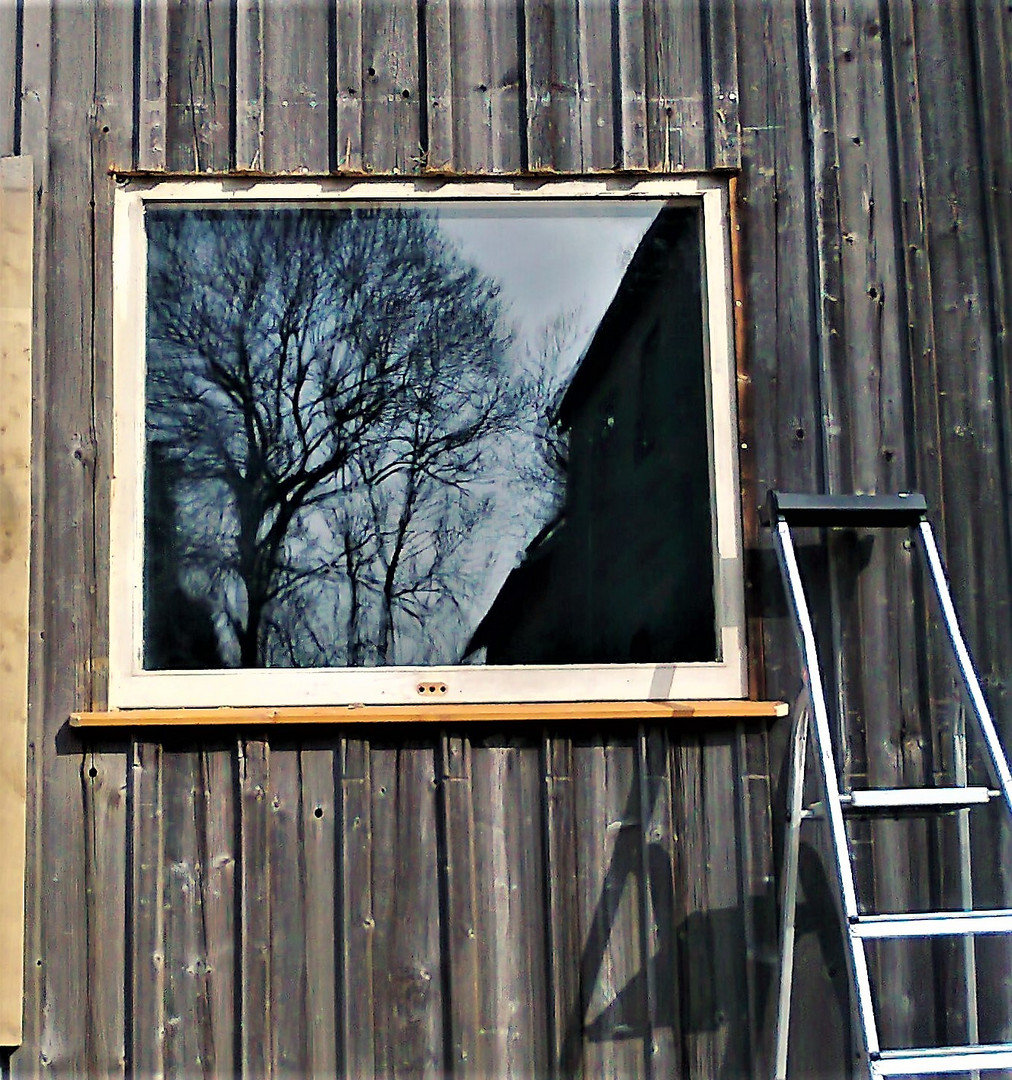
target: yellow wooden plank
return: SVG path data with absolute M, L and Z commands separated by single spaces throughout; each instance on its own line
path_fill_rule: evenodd
M 260 726 L 267 725 L 414 722 L 437 723 L 529 721 L 547 722 L 571 720 L 684 720 L 696 718 L 763 719 L 787 715 L 787 705 L 779 701 L 716 700 L 671 701 L 556 702 L 540 703 L 490 704 L 429 703 L 414 705 L 352 705 L 319 707 L 131 709 L 75 713 L 70 716 L 71 725 L 79 727 L 206 726 Z
M 0 158 L 0 869 L 0 957 L 5 975 L 0 981 L 0 1046 L 20 1045 L 22 1034 L 26 795 L 26 748 L 28 693 L 28 623 L 30 543 L 31 361 L 33 237 L 33 196 L 32 165 L 29 158 Z

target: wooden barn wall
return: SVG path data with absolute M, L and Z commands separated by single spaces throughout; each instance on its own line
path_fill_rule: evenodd
M 742 462 L 747 510 L 770 484 L 805 490 L 925 490 L 942 535 L 959 606 L 1002 729 L 1012 737 L 1012 531 L 1008 503 L 1012 448 L 1009 319 L 1012 314 L 1012 8 L 984 0 L 330 0 L 227 0 L 76 3 L 0 0 L 0 154 L 30 154 L 37 177 L 34 489 L 25 1040 L 6 1060 L 11 1076 L 183 1075 L 735 1078 L 766 1075 L 775 953 L 775 872 L 785 730 L 716 722 L 696 727 L 320 730 L 296 736 L 80 738 L 65 726 L 70 711 L 105 704 L 110 398 L 112 168 L 176 171 L 537 173 L 738 169 Z M 946 776 L 960 706 L 922 605 L 908 598 L 910 552 L 899 543 L 837 541 L 819 614 L 834 696 L 858 732 L 846 755 L 851 776 L 875 783 Z M 802 850 L 801 995 L 815 1004 L 817 1021 L 796 1030 L 796 1075 L 840 1077 L 848 1054 L 847 988 L 817 843 Z M 954 834 L 899 824 L 861 844 L 860 864 L 883 906 L 959 898 Z M 882 963 L 887 1037 L 958 1042 L 963 1036 L 955 951 L 936 948 Z M 793 699 L 799 687 L 797 664 L 767 546 L 749 527 L 752 671 L 765 695 Z M 998 1041 L 1012 1036 L 1012 962 L 997 946 L 979 947 L 981 1036 Z M 972 834 L 978 902 L 1012 901 L 1010 837 L 989 820 Z M 931 995 L 924 992 L 929 959 L 942 966 Z

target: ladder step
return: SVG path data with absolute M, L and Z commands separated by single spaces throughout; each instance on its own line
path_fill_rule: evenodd
M 1012 909 L 996 909 L 994 910 L 960 911 L 867 915 L 859 916 L 850 925 L 852 936 L 863 939 L 875 939 L 1012 933 Z
M 841 804 L 845 813 L 852 815 L 871 813 L 895 813 L 937 810 L 941 811 L 954 810 L 985 804 L 1000 793 L 985 787 L 965 787 L 862 789 L 841 793 Z
M 1004 1044 L 906 1049 L 881 1051 L 878 1057 L 871 1060 L 871 1071 L 873 1077 L 924 1075 L 938 1075 L 967 1072 L 974 1070 L 995 1070 L 1012 1066 L 1012 1042 Z
M 926 516 L 926 502 L 923 495 L 916 493 L 881 495 L 858 495 L 838 496 L 770 491 L 762 511 L 763 524 L 771 525 L 782 519 L 792 526 L 865 527 L 912 526 Z

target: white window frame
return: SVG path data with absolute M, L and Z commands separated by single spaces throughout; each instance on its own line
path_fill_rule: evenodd
M 235 707 L 370 704 L 412 704 L 431 699 L 420 687 L 437 685 L 440 702 L 470 703 L 731 699 L 747 696 L 742 543 L 740 513 L 728 182 L 716 177 L 690 176 L 676 178 L 576 180 L 486 179 L 479 180 L 251 179 L 123 180 L 116 191 L 114 223 L 114 431 L 110 543 L 110 706 L 117 708 Z M 573 199 L 685 199 L 701 204 L 704 318 L 715 546 L 715 597 L 721 660 L 709 663 L 275 669 L 224 669 L 185 671 L 143 670 L 143 497 L 146 294 L 147 275 L 144 212 L 148 205 L 304 205 L 326 201 L 406 203 L 432 200 Z

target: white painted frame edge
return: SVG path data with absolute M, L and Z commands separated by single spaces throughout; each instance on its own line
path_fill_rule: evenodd
M 114 211 L 113 395 L 114 407 L 110 545 L 110 705 L 117 708 L 234 707 L 342 704 L 417 704 L 420 681 L 446 684 L 441 702 L 480 703 L 599 700 L 603 701 L 740 698 L 747 696 L 742 539 L 738 476 L 736 398 L 728 180 L 693 175 L 675 178 L 578 180 L 486 179 L 476 180 L 248 179 L 123 180 L 117 188 Z M 716 519 L 715 583 L 722 660 L 714 663 L 549 666 L 545 665 L 335 669 L 236 669 L 205 671 L 144 672 L 141 660 L 143 624 L 143 551 L 144 371 L 146 308 L 146 244 L 143 209 L 146 203 L 309 203 L 319 201 L 493 200 L 502 198 L 569 199 L 691 198 L 702 202 L 705 315 L 709 381 L 713 494 Z

